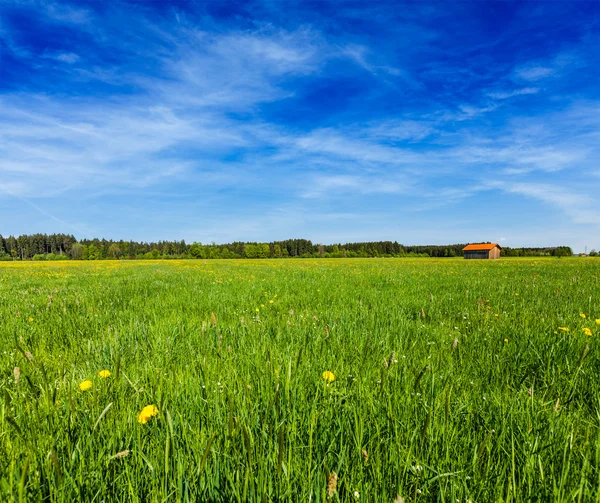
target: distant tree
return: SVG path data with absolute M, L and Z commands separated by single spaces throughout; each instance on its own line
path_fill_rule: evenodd
M 86 247 L 86 250 L 84 250 L 84 255 L 87 255 L 87 260 L 96 260 L 100 258 L 101 258 L 101 252 L 99 248 L 94 244 L 90 244 L 90 245 Z
M 81 260 L 83 257 L 83 253 L 84 247 L 82 244 L 78 243 L 74 243 L 71 247 L 70 252 L 70 257 L 73 259 L 77 260 Z
M 592 249 L 589 254 L 590 257 L 597 257 L 599 255 L 597 251 L 594 249 Z
M 116 243 L 111 243 L 113 244 L 110 244 L 108 249 L 107 256 L 108 258 L 117 259 L 121 257 L 122 253 L 121 249 L 120 248 Z

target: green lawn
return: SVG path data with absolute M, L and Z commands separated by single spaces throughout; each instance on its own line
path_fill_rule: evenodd
M 329 475 L 337 474 L 337 486 L 328 501 L 393 501 L 400 494 L 405 502 L 600 501 L 600 259 L 502 259 L 498 261 L 465 261 L 461 259 L 389 259 L 289 260 L 20 263 L 0 263 L 0 501 L 142 501 L 326 501 Z M 159 413 L 138 416 L 144 407 L 154 405 Z M 334 373 L 333 383 L 323 379 L 324 370 Z M 89 379 L 91 388 L 82 392 L 80 384 Z

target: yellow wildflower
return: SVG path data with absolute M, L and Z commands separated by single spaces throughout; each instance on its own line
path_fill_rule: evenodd
M 508 343 L 508 339 L 506 337 L 504 340 L 505 343 Z
M 274 300 L 270 300 L 269 303 L 272 304 L 274 303 Z
M 570 329 L 567 327 L 559 327 L 558 326 L 559 330 L 566 332 L 568 332 Z
M 600 325 L 600 318 L 595 320 L 596 324 Z
M 585 327 L 582 329 L 584 333 L 588 336 L 591 336 L 592 334 L 591 330 L 589 328 Z
M 86 391 L 92 388 L 93 384 L 91 380 L 85 380 L 79 384 L 79 389 L 82 391 Z
M 111 374 L 112 373 L 108 370 L 101 370 L 98 375 L 99 375 L 100 378 L 108 378 Z
M 148 420 L 157 415 L 158 415 L 158 410 L 156 406 L 154 405 L 146 405 L 139 414 L 137 419 L 140 424 L 145 424 L 149 421 Z
M 332 382 L 335 380 L 335 376 L 332 372 L 327 370 L 328 371 L 324 371 L 322 375 L 323 379 L 328 383 Z
M 580 317 L 585 319 L 586 317 L 587 316 L 583 313 L 579 313 L 581 314 L 579 315 Z
M 254 309 L 256 310 L 255 311 L 258 313 L 260 311 L 258 307 Z
M 28 319 L 28 323 L 29 321 L 30 323 L 34 321 L 33 317 L 29 317 Z

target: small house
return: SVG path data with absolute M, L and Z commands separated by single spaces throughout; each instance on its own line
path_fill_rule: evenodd
M 463 248 L 464 259 L 496 259 L 500 258 L 501 247 L 495 243 L 481 243 L 479 244 L 470 244 Z

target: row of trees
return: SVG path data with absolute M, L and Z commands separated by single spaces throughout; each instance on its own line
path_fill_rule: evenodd
M 247 242 L 237 242 L 221 245 L 196 243 L 188 244 L 183 241 L 170 241 L 144 242 L 89 239 L 77 240 L 73 235 L 59 234 L 35 234 L 4 238 L 0 234 L 0 260 L 57 260 L 64 259 L 87 260 L 110 259 L 139 259 L 198 258 L 203 259 L 226 258 L 277 258 L 300 257 L 313 258 L 362 257 L 450 257 L 461 256 L 464 244 L 444 245 L 409 246 L 389 241 L 352 243 L 327 245 L 313 244 L 310 240 L 294 239 L 267 243 Z M 501 251 L 503 256 L 568 256 L 573 254 L 569 246 L 540 248 L 505 248 Z

